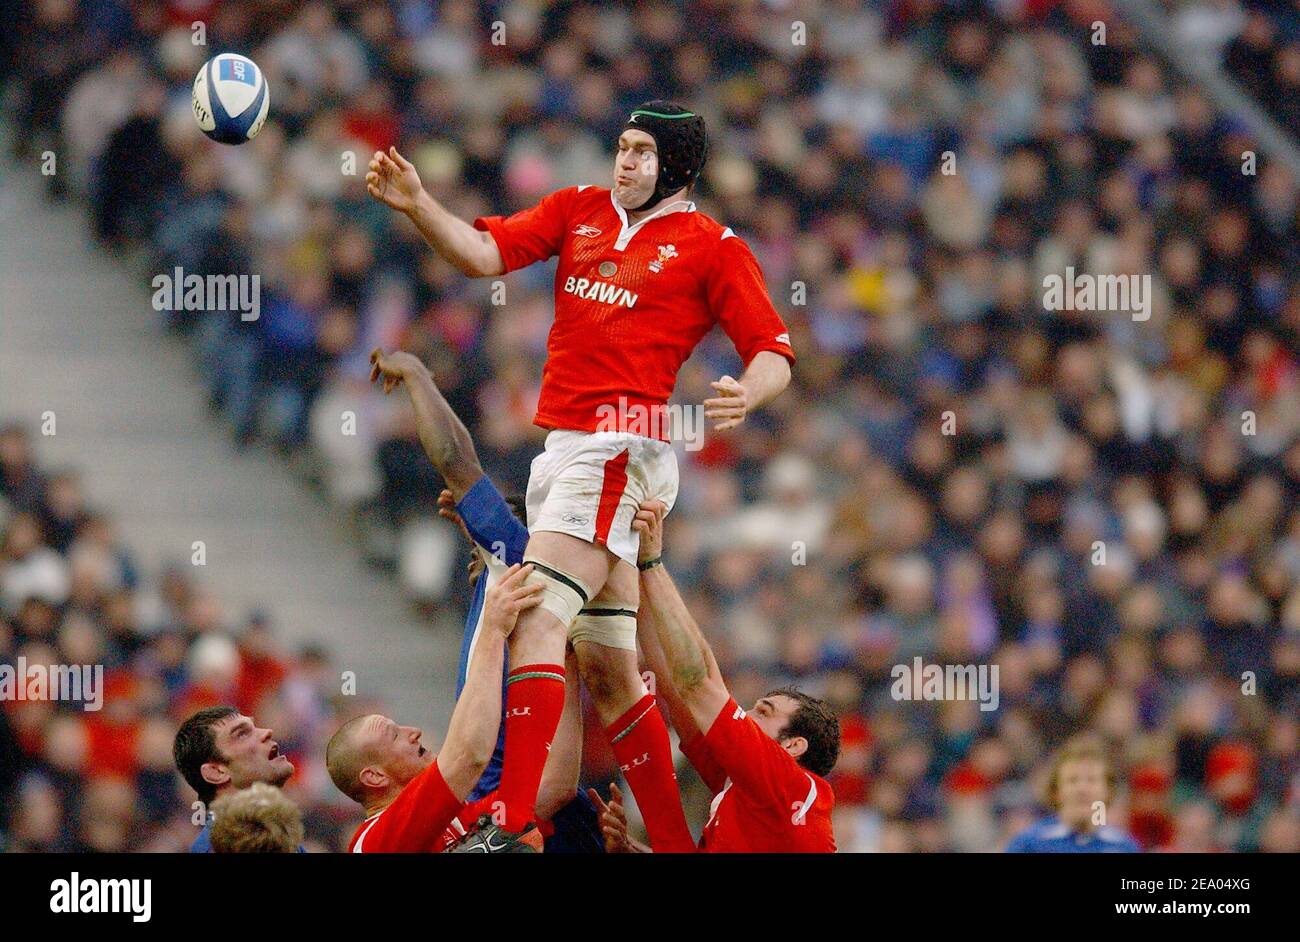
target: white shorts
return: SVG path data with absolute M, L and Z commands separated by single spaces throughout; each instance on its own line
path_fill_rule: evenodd
M 629 433 L 606 431 L 592 433 L 570 430 L 552 430 L 546 438 L 544 451 L 532 461 L 526 499 L 529 533 L 542 531 L 564 533 L 604 546 L 631 565 L 636 564 L 640 538 L 630 525 L 641 501 L 662 500 L 671 509 L 677 497 L 679 480 L 676 455 L 670 443 Z

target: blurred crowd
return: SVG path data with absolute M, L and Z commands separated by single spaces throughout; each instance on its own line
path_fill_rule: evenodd
M 333 502 L 396 532 L 428 517 L 440 483 L 422 456 L 405 403 L 368 388 L 365 356 L 375 345 L 418 353 L 473 432 L 487 470 L 505 491 L 522 491 L 543 434 L 531 425 L 550 319 L 553 267 L 539 265 L 505 278 L 505 304 L 434 256 L 406 222 L 364 194 L 368 154 L 396 143 L 416 165 L 427 188 L 461 218 L 516 210 L 572 183 L 609 184 L 615 136 L 629 107 L 654 96 L 681 100 L 708 117 L 713 152 L 696 197 L 701 210 L 741 233 L 756 253 L 800 357 L 790 390 L 740 429 L 682 453 L 682 493 L 667 530 L 668 560 L 741 703 L 787 680 L 831 699 L 841 713 L 845 748 L 834 776 L 842 850 L 991 850 L 1039 814 L 1048 754 L 1070 733 L 1093 728 L 1114 748 L 1122 789 L 1111 814 L 1148 850 L 1300 850 L 1300 218 L 1300 187 L 1285 167 L 1263 158 L 1243 173 L 1250 134 L 1160 62 L 1104 4 L 1082 0 L 604 3 L 226 0 L 36 0 L 19 33 L 11 109 L 23 157 L 56 146 L 64 168 L 51 193 L 88 199 L 96 237 L 111 251 L 144 248 L 151 272 L 260 273 L 265 295 L 259 322 L 220 312 L 171 313 L 165 326 L 192 339 L 197 371 L 236 446 L 271 445 L 311 467 Z M 1294 132 L 1297 15 L 1289 4 L 1240 5 L 1230 0 L 1180 7 L 1180 28 L 1219 53 L 1225 70 Z M 207 56 L 227 49 L 252 56 L 268 76 L 272 115 L 256 140 L 237 149 L 208 143 L 189 113 L 189 82 Z M 892 666 L 925 662 L 998 664 L 1001 706 L 985 713 L 972 701 L 901 702 L 890 696 Z M 1074 272 L 1150 276 L 1150 318 L 1115 310 L 1045 309 L 1044 277 Z M 728 339 L 715 331 L 682 371 L 674 401 L 701 403 L 712 379 L 740 368 Z M 8 529 L 8 544 L 59 539 L 39 516 Z M 26 726 L 27 748 L 58 752 L 57 726 Z M 152 641 L 183 661 L 174 612 Z M 141 716 L 162 698 L 158 679 L 142 683 Z M 689 789 L 695 818 L 706 812 L 697 786 Z M 355 414 L 357 435 L 340 434 L 344 414 Z M 41 611 L 67 626 L 69 607 Z
M 229 703 L 274 730 L 276 741 L 298 770 L 286 788 L 304 809 L 311 847 L 338 849 L 349 837 L 353 814 L 338 800 L 323 768 L 324 743 L 354 706 L 343 702 L 328 651 L 317 645 L 286 653 L 276 641 L 269 614 L 256 611 L 237 621 L 182 563 L 154 573 L 140 571 L 109 515 L 87 504 L 77 471 L 47 471 L 37 463 L 31 435 L 19 425 L 4 425 L 0 433 L 0 663 L 29 673 L 34 666 L 103 665 L 101 688 L 82 687 L 79 698 L 56 700 L 30 683 L 16 683 L 0 707 L 0 851 L 177 851 L 189 849 L 205 819 L 194 794 L 175 772 L 171 745 L 181 720 L 200 708 Z

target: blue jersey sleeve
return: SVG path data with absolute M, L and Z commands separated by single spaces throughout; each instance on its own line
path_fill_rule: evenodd
M 507 565 L 522 562 L 528 539 L 528 529 L 517 519 L 504 497 L 485 474 L 465 494 L 456 508 L 471 537 L 475 542 Z

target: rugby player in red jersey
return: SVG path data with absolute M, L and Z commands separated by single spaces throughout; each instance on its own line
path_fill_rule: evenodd
M 661 560 L 664 505 L 658 501 L 642 504 L 632 525 L 640 533 L 641 605 L 639 620 L 642 649 L 681 738 L 682 749 L 715 795 L 698 849 L 705 852 L 780 852 L 831 853 L 835 848 L 831 817 L 835 798 L 826 779 L 839 754 L 840 732 L 837 718 L 824 702 L 789 687 L 768 692 L 747 711 L 739 707 L 728 691 L 710 647 L 684 603 Z
M 494 277 L 558 255 L 553 322 L 535 424 L 550 430 L 543 453 L 533 461 L 526 498 L 530 536 L 525 559 L 535 567 L 529 581 L 543 586 L 543 603 L 523 614 L 511 642 L 506 729 L 508 763 L 500 787 L 506 830 L 518 832 L 532 819 L 542 771 L 563 705 L 565 639 L 573 644 L 580 671 L 657 847 L 687 851 L 693 848 L 680 806 L 666 725 L 640 678 L 636 657 L 637 537 L 630 524 L 640 502 L 657 498 L 670 509 L 679 489 L 676 457 L 670 445 L 667 404 L 679 369 L 705 334 L 720 323 L 746 364 L 740 379 L 724 376 L 712 384 L 719 395 L 703 404 L 719 431 L 734 427 L 785 389 L 794 357 L 786 327 L 770 302 L 755 256 L 734 232 L 700 213 L 687 197 L 704 164 L 708 146 L 703 119 L 672 103 L 654 100 L 631 112 L 618 141 L 611 189 L 587 185 L 560 190 L 510 217 L 481 217 L 471 224 L 452 215 L 425 191 L 413 166 L 395 150 L 374 153 L 366 179 L 370 195 L 408 216 L 432 248 L 469 277 Z
M 464 800 L 478 781 L 494 750 L 500 722 L 502 675 L 505 643 L 520 613 L 540 603 L 540 587 L 526 583 L 529 567 L 516 564 L 486 593 L 480 641 L 470 662 L 465 685 L 455 707 L 440 754 L 436 758 L 422 743 L 420 729 L 401 726 L 386 716 L 375 714 L 358 717 L 344 724 L 331 739 L 326 750 L 326 767 L 336 787 L 363 806 L 366 817 L 349 844 L 348 852 L 435 852 L 448 848 L 482 812 L 491 812 L 490 796 L 468 807 Z M 537 850 L 540 841 L 528 843 Z

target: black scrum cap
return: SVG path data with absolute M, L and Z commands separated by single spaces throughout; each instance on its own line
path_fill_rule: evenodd
M 641 105 L 632 112 L 623 129 L 638 129 L 650 134 L 655 139 L 659 169 L 655 190 L 649 199 L 638 210 L 649 209 L 671 194 L 692 183 L 698 178 L 707 158 L 707 136 L 703 118 L 673 103 L 661 100 L 652 100 Z

